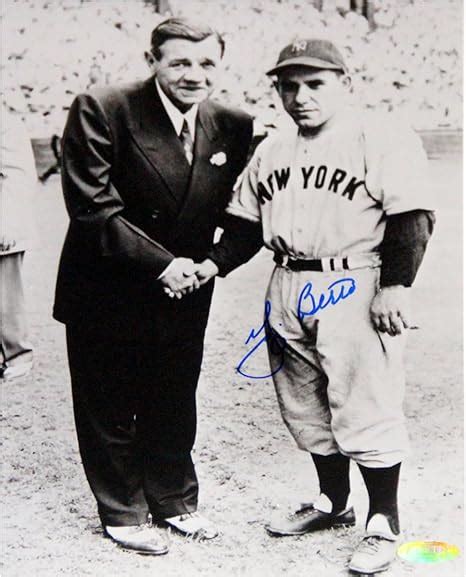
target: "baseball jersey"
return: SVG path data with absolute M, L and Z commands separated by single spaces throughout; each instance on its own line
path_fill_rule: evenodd
M 376 251 L 383 238 L 387 216 L 419 209 L 434 210 L 432 195 L 429 186 L 427 158 L 419 138 L 412 129 L 398 123 L 388 116 L 349 109 L 343 112 L 332 126 L 313 139 L 305 138 L 296 129 L 284 130 L 262 141 L 239 180 L 227 209 L 227 213 L 262 224 L 264 244 L 272 250 L 298 258 L 316 259 L 326 257 L 368 254 Z

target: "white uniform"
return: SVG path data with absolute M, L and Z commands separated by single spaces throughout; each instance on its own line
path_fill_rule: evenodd
M 271 306 L 269 325 L 288 343 L 284 351 L 269 350 L 272 373 L 283 418 L 300 448 L 318 454 L 328 455 L 339 451 L 368 467 L 388 467 L 401 461 L 408 444 L 402 409 L 404 386 L 402 355 L 405 335 L 393 337 L 375 330 L 370 322 L 369 307 L 379 285 L 380 260 L 378 248 L 384 236 L 386 216 L 418 209 L 430 210 L 434 208 L 428 184 L 427 159 L 419 138 L 412 130 L 400 126 L 388 117 L 350 109 L 333 119 L 333 126 L 311 140 L 298 135 L 297 128 L 270 137 L 260 144 L 238 184 L 227 210 L 230 214 L 262 223 L 264 243 L 272 251 L 298 259 L 322 259 L 324 272 L 292 271 L 287 266 L 276 266 L 266 294 Z M 331 284 L 348 278 L 341 286 L 355 288 L 343 300 L 340 291 L 328 289 Z M 312 295 L 302 292 L 312 282 Z M 327 306 L 311 306 L 319 302 Z

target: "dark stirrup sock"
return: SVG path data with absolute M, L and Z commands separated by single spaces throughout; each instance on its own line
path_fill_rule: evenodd
M 311 453 L 312 458 L 317 470 L 319 481 L 320 491 L 328 497 L 332 503 L 332 513 L 339 513 L 346 507 L 347 501 L 350 491 L 349 468 L 350 463 L 349 458 L 339 453 L 326 456 Z
M 400 532 L 397 498 L 398 485 L 401 462 L 391 467 L 383 468 L 370 468 L 360 465 L 359 466 L 362 475 L 369 495 L 369 511 L 367 519 L 369 521 L 374 514 L 379 513 L 387 517 L 391 528 L 394 534 L 398 535 Z

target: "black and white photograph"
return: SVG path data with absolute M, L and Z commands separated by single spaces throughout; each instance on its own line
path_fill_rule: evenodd
M 2 0 L 0 12 L 1 58 L 0 223 L 1 577 L 150 577 L 330 577 L 380 575 L 391 577 L 463 577 L 464 571 L 463 180 L 463 3 L 459 0 Z

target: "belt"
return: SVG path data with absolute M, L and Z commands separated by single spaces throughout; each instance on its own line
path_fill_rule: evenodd
M 381 262 L 380 256 L 377 252 L 365 255 L 357 255 L 345 257 L 327 257 L 320 259 L 307 260 L 305 259 L 299 259 L 286 255 L 275 253 L 274 258 L 274 262 L 293 271 L 310 271 L 325 272 L 351 270 L 361 268 L 372 268 L 380 266 Z

